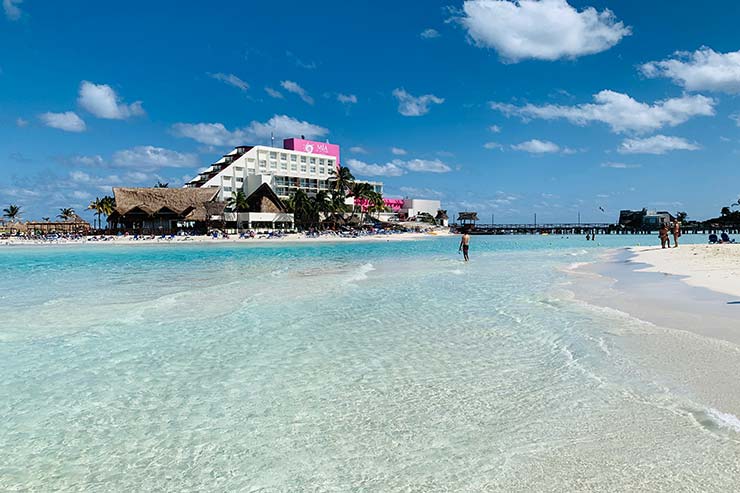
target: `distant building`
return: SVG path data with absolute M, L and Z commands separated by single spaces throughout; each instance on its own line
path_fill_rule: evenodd
M 442 205 L 439 200 L 415 199 L 403 199 L 403 203 L 400 209 L 401 215 L 407 218 L 412 219 L 422 214 L 431 216 L 433 219 Z
M 476 212 L 459 212 L 458 217 L 458 223 L 463 226 L 475 226 L 475 223 L 479 220 Z
M 676 220 L 672 214 L 666 211 L 658 211 L 643 209 L 641 211 L 625 210 L 620 211 L 619 225 L 628 229 L 642 229 L 655 230 Z
M 130 188 L 114 187 L 113 192 L 116 204 L 114 211 L 108 218 L 109 225 L 114 229 L 141 234 L 171 234 L 183 230 L 204 233 L 212 226 L 219 226 L 223 223 L 225 203 L 218 199 L 219 189 L 215 188 L 204 189 L 168 188 Z
M 248 196 L 263 184 L 269 185 L 280 199 L 286 199 L 301 189 L 309 195 L 331 190 L 330 181 L 333 171 L 340 166 L 340 146 L 333 144 L 292 138 L 284 140 L 282 148 L 266 146 L 238 146 L 187 183 L 184 187 L 193 188 L 219 188 L 219 200 L 226 201 L 235 191 L 242 191 Z M 379 182 L 368 182 L 375 191 L 382 194 L 384 185 Z
M 72 216 L 65 220 L 56 222 L 44 221 L 27 221 L 26 228 L 28 233 L 43 234 L 55 233 L 64 234 L 88 234 L 91 229 L 91 225 L 77 214 L 72 214 Z

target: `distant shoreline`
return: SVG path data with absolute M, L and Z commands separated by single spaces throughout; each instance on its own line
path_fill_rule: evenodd
M 270 238 L 266 237 L 240 238 L 235 234 L 228 238 L 213 238 L 207 235 L 182 237 L 177 235 L 172 239 L 155 238 L 135 239 L 131 236 L 108 236 L 106 240 L 91 240 L 95 236 L 90 236 L 77 240 L 66 239 L 51 241 L 12 238 L 0 240 L 0 247 L 27 247 L 82 246 L 106 246 L 169 245 L 245 245 L 312 244 L 354 242 L 403 241 L 411 241 L 427 239 L 438 237 L 453 236 L 447 229 L 428 232 L 409 232 L 390 234 L 381 234 L 351 237 L 344 236 L 326 235 L 315 237 L 308 237 L 302 234 L 289 234 L 282 237 Z

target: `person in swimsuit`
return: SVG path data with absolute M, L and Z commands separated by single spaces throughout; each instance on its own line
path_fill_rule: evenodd
M 663 224 L 660 229 L 659 232 L 659 236 L 662 248 L 664 249 L 668 247 L 669 249 L 670 247 L 669 232 L 668 228 L 666 224 Z
M 672 233 L 674 241 L 674 248 L 678 248 L 678 238 L 681 236 L 680 223 L 677 219 L 673 224 L 672 231 Z
M 463 235 L 460 242 L 459 251 L 462 251 L 464 258 L 465 262 L 469 261 L 469 248 L 470 236 L 467 230 L 464 230 Z

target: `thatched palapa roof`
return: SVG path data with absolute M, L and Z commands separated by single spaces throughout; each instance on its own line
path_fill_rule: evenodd
M 207 220 L 209 216 L 222 213 L 224 204 L 214 201 L 219 192 L 218 188 L 122 188 L 113 188 L 115 200 L 115 212 L 121 216 L 134 212 L 142 212 L 150 216 L 163 212 L 172 212 L 187 220 L 200 221 Z
M 477 212 L 459 212 L 458 219 L 460 221 L 478 221 L 478 219 Z

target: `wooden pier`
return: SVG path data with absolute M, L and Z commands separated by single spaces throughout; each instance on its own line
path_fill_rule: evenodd
M 657 233 L 657 229 L 641 229 L 626 228 L 618 224 L 602 223 L 583 223 L 531 224 L 460 224 L 454 223 L 449 226 L 455 230 L 461 230 L 466 227 L 471 235 L 495 235 L 528 234 L 573 235 L 584 235 L 588 234 L 605 235 L 636 234 L 648 235 Z M 740 234 L 740 226 L 699 225 L 688 225 L 682 226 L 682 234 L 718 234 L 725 231 L 731 234 Z

